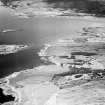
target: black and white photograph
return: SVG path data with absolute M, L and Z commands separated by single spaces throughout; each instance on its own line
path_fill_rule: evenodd
M 0 0 L 0 105 L 105 105 L 105 0 Z

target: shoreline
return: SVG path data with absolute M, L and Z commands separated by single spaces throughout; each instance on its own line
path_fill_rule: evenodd
M 42 103 L 46 105 L 46 102 L 51 103 L 52 97 L 53 99 L 53 94 L 57 94 L 64 89 L 68 88 L 71 89 L 72 87 L 81 86 L 96 81 L 98 82 L 105 79 L 105 72 L 104 74 L 105 68 L 105 64 L 100 63 L 103 62 L 104 58 L 102 59 L 103 56 L 105 56 L 104 51 L 104 42 L 105 32 L 103 26 L 97 23 L 94 23 L 87 27 L 83 28 L 83 32 L 81 32 L 81 35 L 74 38 L 59 39 L 53 43 L 47 44 L 44 45 L 44 48 L 40 49 L 40 52 L 38 52 L 39 57 L 47 57 L 47 60 L 53 63 L 54 64 L 47 65 L 43 65 L 45 64 L 35 67 L 31 69 L 22 70 L 18 72 L 15 72 L 1 79 L 1 86 L 4 90 L 3 89 L 4 94 L 8 95 L 8 91 L 12 91 L 11 95 L 15 96 L 16 97 L 15 102 L 16 100 L 16 103 L 25 105 L 25 104 L 29 105 L 30 104 Z M 85 36 L 87 35 L 87 37 L 84 37 L 83 36 L 85 32 Z M 43 99 L 42 100 L 38 99 L 39 97 Z M 43 94 L 44 91 L 47 94 Z M 3 80 L 4 78 L 4 82 L 2 85 Z M 53 79 L 55 80 L 53 82 L 52 78 Z M 99 49 L 100 51 L 96 50 Z M 97 35 L 98 37 L 95 36 Z

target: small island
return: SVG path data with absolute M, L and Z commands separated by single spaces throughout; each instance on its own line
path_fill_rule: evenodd
M 18 52 L 19 51 L 23 50 L 29 47 L 27 46 L 29 45 L 0 45 L 0 55 L 4 55 Z

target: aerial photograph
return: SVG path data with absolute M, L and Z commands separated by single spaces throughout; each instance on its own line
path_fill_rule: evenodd
M 0 105 L 105 105 L 105 0 L 0 0 Z

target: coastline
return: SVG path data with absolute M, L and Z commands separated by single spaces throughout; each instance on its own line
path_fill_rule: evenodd
M 60 91 L 58 90 L 64 88 L 68 87 L 77 86 L 80 84 L 81 87 L 83 83 L 84 84 L 90 83 L 93 81 L 98 81 L 103 79 L 104 80 L 105 79 L 104 74 L 105 65 L 101 64 L 99 60 L 96 59 L 99 59 L 101 55 L 102 56 L 99 51 L 95 51 L 90 47 L 92 46 L 96 48 L 99 47 L 97 48 L 101 47 L 102 48 L 104 41 L 97 40 L 101 38 L 100 37 L 104 37 L 104 34 L 99 34 L 99 36 L 95 41 L 92 39 L 96 38 L 93 34 L 93 37 L 84 37 L 87 38 L 85 41 L 86 44 L 83 45 L 84 41 L 82 42 L 80 41 L 85 39 L 84 38 L 79 36 L 76 38 L 75 39 L 77 40 L 67 39 L 60 39 L 54 42 L 57 42 L 55 43 L 49 44 L 45 44 L 45 47 L 41 49 L 39 53 L 38 53 L 40 57 L 48 57 L 47 60 L 49 60 L 54 63 L 53 64 L 47 65 L 40 65 L 39 67 L 35 67 L 32 69 L 23 70 L 19 72 L 16 72 L 4 78 L 7 82 L 2 85 L 2 83 L 1 82 L 1 86 L 4 90 L 4 94 L 8 94 L 8 89 L 9 89 L 15 93 L 16 99 L 15 101 L 21 104 L 25 94 L 25 98 L 28 98 L 27 102 L 22 103 L 25 105 L 25 104 L 29 105 L 30 103 L 30 99 L 28 95 L 31 90 L 27 90 L 32 87 L 32 91 L 36 91 L 37 88 L 39 93 L 40 93 L 40 88 L 42 92 L 43 89 L 49 89 L 48 95 L 46 95 L 46 98 L 42 100 L 38 101 L 37 97 L 43 97 L 42 93 L 38 96 L 35 95 L 37 94 L 32 94 L 29 96 L 33 98 L 32 99 L 36 97 L 36 99 L 35 101 L 31 100 L 33 102 L 32 104 L 40 102 L 39 103 L 45 102 L 45 105 L 48 103 L 46 102 L 51 103 L 52 97 L 53 99 L 53 94 L 59 93 Z M 85 48 L 86 47 L 82 48 L 83 53 L 80 51 L 82 53 L 76 52 L 77 51 L 72 49 L 76 47 L 75 46 L 80 50 L 82 45 L 83 46 L 87 45 L 89 44 L 91 45 L 87 47 L 90 49 L 89 50 L 85 51 Z M 51 48 L 51 53 L 46 52 L 50 47 L 54 47 L 54 49 L 53 50 L 60 47 L 62 53 L 54 53 Z M 97 29 L 96 26 L 98 26 L 98 24 L 94 24 L 89 26 L 92 28 L 88 28 L 87 26 L 88 31 L 87 34 L 88 35 L 92 34 L 90 29 L 92 29 L 92 32 L 94 28 Z M 76 74 L 69 73 L 73 70 L 71 69 L 74 64 L 75 65 L 75 69 L 77 69 L 77 70 Z M 48 102 L 47 100 L 50 94 L 51 98 Z M 100 32 L 100 28 L 102 28 L 99 24 L 99 31 L 96 32 Z M 82 67 L 83 69 L 84 67 L 84 71 L 80 72 Z M 94 73 L 98 73 L 101 75 L 99 76 L 96 74 Z M 80 74 L 80 78 L 76 78 L 76 76 L 79 76 Z M 72 81 L 76 82 L 76 84 L 72 83 Z M 90 62 L 88 63 L 87 64 L 83 62 Z M 71 56 L 75 56 L 75 58 L 71 58 L 73 57 Z M 88 73 L 86 75 L 86 69 Z M 90 51 L 91 48 L 93 51 Z M 77 64 L 74 63 L 79 63 L 79 65 Z M 54 79 L 52 82 L 52 78 Z M 83 35 L 82 32 L 81 35 Z M 100 44 L 100 46 L 97 45 Z M 80 60 L 80 62 L 77 61 Z M 23 92 L 24 94 L 24 95 L 22 94 Z M 77 45 L 78 43 L 78 47 Z M 66 50 L 66 54 L 65 52 Z

